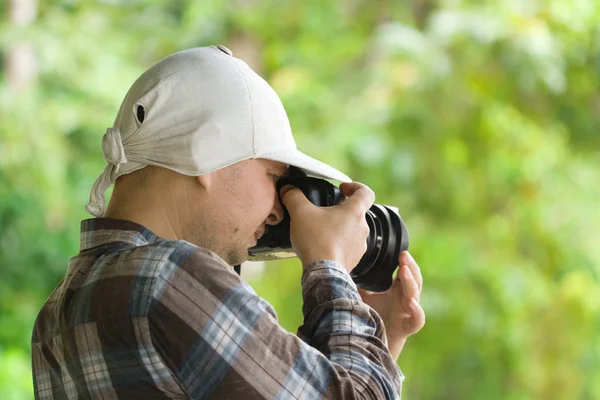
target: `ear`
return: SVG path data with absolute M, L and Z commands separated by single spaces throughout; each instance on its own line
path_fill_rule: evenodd
M 200 186 L 201 185 L 205 190 L 210 190 L 214 177 L 213 178 L 213 173 L 210 173 L 199 176 L 194 177 Z

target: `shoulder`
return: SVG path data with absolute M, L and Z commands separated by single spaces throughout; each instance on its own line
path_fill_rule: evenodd
M 244 317 L 257 318 L 265 312 L 276 319 L 276 314 L 271 305 L 259 296 L 250 285 L 240 278 L 228 264 L 216 254 L 207 250 L 182 241 L 168 245 L 177 247 L 170 259 L 170 265 L 162 267 L 160 273 L 155 275 L 152 286 L 152 303 L 148 308 L 148 315 L 154 328 L 158 325 L 173 326 L 178 322 L 189 326 L 199 334 L 207 324 L 215 323 L 220 327 L 221 323 Z
M 131 274 L 141 281 L 146 281 L 143 285 L 145 291 L 150 288 L 153 296 L 159 296 L 164 289 L 164 285 L 186 288 L 200 285 L 213 286 L 221 284 L 231 284 L 239 282 L 239 277 L 225 261 L 212 251 L 202 248 L 183 240 L 165 240 L 161 239 L 148 245 L 137 247 L 126 252 L 121 253 L 115 261 L 122 266 L 128 266 Z
M 193 272 L 203 268 L 208 268 L 226 271 L 231 269 L 226 262 L 213 252 L 183 240 L 168 240 L 160 239 L 152 243 L 140 246 L 125 248 L 120 248 L 115 251 L 109 251 L 96 258 L 93 269 L 97 269 L 100 277 L 117 273 L 152 278 L 167 278 L 176 269 L 185 269 Z
M 124 264 L 137 264 L 135 275 L 138 282 L 134 291 L 143 294 L 137 297 L 150 297 L 155 302 L 167 303 L 173 300 L 180 304 L 190 302 L 217 303 L 225 297 L 241 291 L 256 296 L 254 290 L 236 274 L 231 266 L 215 253 L 211 251 L 182 240 L 174 241 L 160 240 L 149 245 L 133 251 L 128 256 Z
M 168 240 L 160 240 L 150 245 L 148 249 L 140 251 L 147 254 L 144 257 L 145 260 L 140 267 L 142 271 L 147 270 L 155 277 L 167 280 L 171 280 L 180 275 L 186 276 L 191 279 L 203 281 L 211 281 L 217 278 L 223 278 L 227 276 L 237 277 L 232 268 L 220 257 L 215 253 L 209 250 L 202 248 L 183 240 L 172 241 Z M 130 257 L 137 257 L 133 253 Z
M 135 318 L 146 317 L 159 301 L 168 301 L 165 297 L 173 296 L 176 291 L 188 296 L 197 296 L 208 288 L 215 290 L 220 281 L 234 280 L 237 276 L 229 266 L 222 259 L 212 252 L 185 241 L 172 241 L 160 239 L 152 243 L 134 247 L 115 249 L 105 252 L 96 258 L 92 264 L 83 265 L 76 269 L 80 272 L 81 280 L 76 282 L 77 273 L 67 283 L 68 289 L 72 290 L 71 305 L 78 310 L 76 322 L 81 322 L 104 318 Z
M 172 287 L 175 292 L 179 291 L 197 296 L 221 298 L 233 289 L 240 286 L 247 291 L 254 292 L 234 271 L 232 267 L 228 264 L 214 252 L 197 246 L 185 241 L 162 241 L 156 244 L 156 248 L 151 251 L 160 257 L 160 269 L 151 273 L 156 279 L 154 286 L 154 297 L 162 296 L 165 292 L 165 287 Z M 152 270 L 152 262 L 149 258 L 147 268 Z

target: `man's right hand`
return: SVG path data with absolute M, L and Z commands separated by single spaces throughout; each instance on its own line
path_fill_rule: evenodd
M 369 228 L 366 222 L 365 214 L 375 201 L 375 193 L 365 185 L 358 182 L 341 183 L 339 189 L 347 199 L 339 205 L 327 207 L 318 207 L 311 203 L 299 189 L 289 185 L 282 188 L 281 193 L 281 198 L 290 215 L 290 237 L 293 248 L 303 265 L 307 266 L 314 261 L 325 259 L 334 261 L 342 266 L 349 272 L 357 265 L 367 249 L 366 240 L 369 234 Z

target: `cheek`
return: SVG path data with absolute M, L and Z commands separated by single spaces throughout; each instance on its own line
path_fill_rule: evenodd
M 252 187 L 249 193 L 248 199 L 246 203 L 252 210 L 253 215 L 249 215 L 249 218 L 259 224 L 264 222 L 267 219 L 273 208 L 276 194 L 272 182 L 267 182 L 269 184 Z
M 259 192 L 256 187 L 244 187 L 243 190 L 240 190 L 229 198 L 229 203 L 227 207 L 222 207 L 223 222 L 229 225 L 229 230 L 235 237 L 244 238 L 253 235 L 257 228 L 264 219 L 263 216 L 265 205 L 259 196 Z

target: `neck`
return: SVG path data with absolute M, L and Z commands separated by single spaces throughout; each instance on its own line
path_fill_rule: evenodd
M 104 216 L 106 218 L 120 219 L 134 222 L 143 226 L 150 230 L 158 236 L 168 240 L 176 240 L 183 239 L 183 232 L 181 228 L 177 204 L 173 204 L 173 197 L 169 195 L 166 199 L 163 195 L 132 196 L 129 192 L 125 197 L 116 186 Z

